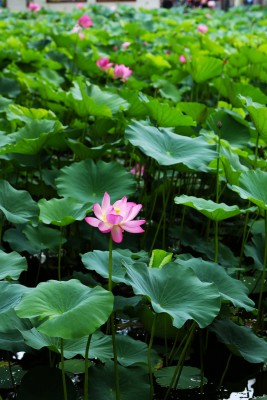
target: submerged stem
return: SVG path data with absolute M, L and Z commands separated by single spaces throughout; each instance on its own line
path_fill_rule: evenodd
M 65 375 L 64 360 L 64 341 L 61 337 L 60 341 L 61 347 L 61 364 L 62 378 L 63 390 L 64 396 L 64 400 L 67 400 L 67 396 L 66 379 Z
M 88 361 L 90 344 L 92 336 L 92 334 L 88 336 L 88 338 L 85 351 L 85 370 L 84 387 L 84 400 L 88 400 L 89 396 L 89 388 L 88 375 L 89 363 Z

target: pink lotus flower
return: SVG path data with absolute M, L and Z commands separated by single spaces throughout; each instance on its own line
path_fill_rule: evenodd
M 79 32 L 78 35 L 81 40 L 83 40 L 85 38 L 85 34 L 83 32 Z
M 34 12 L 36 12 L 40 11 L 41 8 L 39 4 L 34 2 L 32 2 L 28 4 L 28 9 Z
M 121 49 L 125 49 L 131 45 L 131 42 L 126 42 L 122 43 L 121 47 L 123 48 Z
M 85 4 L 80 2 L 76 4 L 76 7 L 79 9 L 83 9 L 84 5 Z
M 197 32 L 204 33 L 206 33 L 208 31 L 208 27 L 207 26 L 203 24 L 199 24 L 197 28 Z
M 91 217 L 86 217 L 85 220 L 88 224 L 99 229 L 103 233 L 111 233 L 112 240 L 116 243 L 121 243 L 123 239 L 123 233 L 124 231 L 132 233 L 141 233 L 145 231 L 139 226 L 147 222 L 144 220 L 133 220 L 141 209 L 143 204 L 137 204 L 133 202 L 128 202 L 125 196 L 120 200 L 116 201 L 112 206 L 110 203 L 110 196 L 105 192 L 102 202 L 101 206 L 97 203 L 93 205 L 93 212 L 97 218 Z
M 88 28 L 94 25 L 93 24 L 93 23 L 90 17 L 86 14 L 83 15 L 83 16 L 78 19 L 78 21 L 79 25 L 83 28 Z
M 114 79 L 121 78 L 121 81 L 124 82 L 126 81 L 128 77 L 130 77 L 133 71 L 129 68 L 127 67 L 123 64 L 120 65 L 116 64 L 114 68 Z
M 211 14 L 207 13 L 206 15 L 205 13 L 205 17 L 209 19 L 212 18 Z
M 216 7 L 216 2 L 213 0 L 209 0 L 207 3 L 208 7 L 212 9 Z
M 108 58 L 100 58 L 100 59 L 96 61 L 96 65 L 102 70 L 106 70 L 112 67 L 113 65 L 113 63 L 110 63 Z
M 145 167 L 144 165 L 140 165 L 138 162 L 130 171 L 131 174 L 136 175 L 142 176 L 144 175 L 144 171 Z
M 179 61 L 184 64 L 188 63 L 187 62 L 187 61 L 184 55 L 180 55 L 179 57 Z
M 82 30 L 82 27 L 80 25 L 76 24 L 72 29 L 70 32 L 72 33 L 76 33 Z

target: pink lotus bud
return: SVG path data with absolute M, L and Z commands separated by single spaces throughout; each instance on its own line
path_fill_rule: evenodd
M 108 58 L 104 58 L 104 57 L 96 61 L 96 65 L 102 70 L 106 70 L 112 67 L 113 65 L 113 63 L 110 63 Z
M 123 48 L 121 49 L 125 49 L 131 45 L 131 42 L 126 42 L 122 43 L 121 47 Z
M 80 31 L 81 29 L 82 31 L 82 27 L 81 26 L 77 24 L 77 25 L 74 26 L 70 32 L 72 33 L 76 33 Z
M 187 61 L 184 55 L 180 55 L 179 57 L 179 61 L 184 64 L 188 63 L 187 62 Z
M 83 16 L 78 19 L 78 21 L 79 25 L 83 28 L 88 28 L 94 25 L 93 24 L 93 23 L 90 17 L 86 14 L 83 15 Z
M 82 40 L 86 37 L 85 36 L 83 32 L 79 32 L 81 33 L 78 33 L 79 38 Z
M 205 13 L 205 17 L 209 19 L 212 18 L 211 14 L 207 13 L 206 15 Z
M 120 78 L 122 82 L 125 82 L 130 75 L 132 74 L 132 70 L 127 67 L 123 64 L 120 65 L 116 64 L 114 68 L 114 77 L 115 79 Z
M 34 2 L 32 2 L 28 4 L 28 9 L 34 12 L 36 12 L 40 11 L 41 8 L 40 5 Z
M 84 3 L 80 3 L 82 2 L 78 3 L 77 2 L 76 7 L 79 9 L 83 9 L 84 5 Z
M 197 32 L 204 33 L 206 33 L 208 31 L 208 27 L 207 26 L 203 24 L 199 24 L 197 28 Z

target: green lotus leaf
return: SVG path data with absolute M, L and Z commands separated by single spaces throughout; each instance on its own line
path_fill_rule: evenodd
M 193 80 L 197 83 L 201 83 L 216 77 L 222 74 L 223 68 L 223 64 L 222 60 L 219 59 L 214 57 L 203 56 L 201 57 L 197 57 L 193 58 L 192 62 L 187 64 L 189 71 L 192 76 Z
M 77 140 L 67 139 L 66 142 L 69 147 L 77 157 L 81 160 L 86 159 L 95 159 L 95 158 L 103 156 L 107 151 L 108 150 L 119 145 L 121 141 L 117 141 L 113 143 L 106 143 L 100 146 L 94 147 L 88 147 L 82 143 L 75 141 Z
M 12 103 L 12 100 L 6 98 L 1 95 L 0 96 L 0 110 L 1 114 L 2 112 L 7 110 L 9 105 Z
M 156 313 L 168 313 L 172 318 L 174 327 L 181 328 L 187 320 L 195 320 L 200 327 L 202 328 L 210 324 L 218 314 L 220 309 L 220 295 L 214 284 L 201 282 L 192 270 L 186 267 L 179 266 L 175 263 L 171 263 L 164 265 L 161 269 L 157 268 L 149 268 L 143 263 L 137 263 L 130 265 L 124 263 L 127 272 L 126 276 L 135 293 L 147 296 L 150 300 L 153 308 Z
M 251 240 L 251 242 L 246 244 L 244 249 L 244 253 L 247 257 L 251 257 L 254 261 L 254 268 L 261 271 L 263 270 L 264 259 L 265 243 L 265 238 L 263 234 L 254 234 Z
M 171 262 L 173 254 L 174 253 L 169 252 L 165 252 L 167 251 L 159 249 L 154 249 L 152 252 L 151 258 L 149 263 L 149 267 L 156 268 L 162 268 L 162 266 L 170 262 Z
M 31 120 L 22 128 L 18 131 L 8 136 L 15 142 L 8 144 L 0 150 L 1 154 L 11 153 L 28 154 L 36 154 L 40 152 L 46 144 L 49 139 L 64 127 L 62 125 L 59 121 L 47 120 Z
M 23 229 L 23 233 L 31 245 L 35 247 L 36 251 L 35 252 L 41 251 L 47 249 L 51 251 L 58 251 L 59 242 L 61 241 L 62 244 L 65 243 L 66 239 L 62 237 L 60 230 L 49 228 L 40 224 L 36 227 L 28 225 Z
M 214 151 L 214 147 L 208 144 L 203 137 L 190 138 L 173 133 L 170 129 L 158 128 L 146 125 L 145 122 L 133 121 L 133 123 L 127 127 L 125 135 L 132 145 L 137 147 L 145 154 L 153 158 L 161 165 L 168 166 L 178 164 L 182 164 L 194 170 L 207 171 L 209 162 L 216 158 L 216 152 Z
M 234 205 L 235 206 L 229 206 L 224 203 L 216 203 L 211 200 L 208 200 L 191 196 L 182 195 L 182 196 L 173 198 L 176 204 L 181 204 L 195 209 L 207 217 L 215 221 L 221 221 L 241 214 L 252 210 L 241 210 L 238 206 Z
M 91 160 L 85 160 L 80 162 L 72 164 L 60 170 L 56 183 L 59 195 L 65 197 L 75 197 L 79 202 L 85 204 L 92 203 L 101 203 L 105 192 L 108 192 L 111 198 L 111 201 L 115 201 L 134 192 L 135 183 L 133 176 L 120 165 L 114 162 L 108 163 L 101 161 L 95 163 Z
M 117 347 L 118 361 L 121 365 L 125 367 L 142 365 L 147 366 L 148 362 L 148 355 L 147 357 L 148 349 L 148 345 L 141 341 L 133 339 L 129 336 L 121 335 L 117 335 L 116 339 Z M 155 350 L 152 349 L 151 354 L 151 360 L 152 366 L 158 362 L 159 358 Z
M 82 261 L 86 269 L 95 271 L 104 278 L 109 278 L 109 251 L 104 251 L 94 250 L 96 251 L 86 253 L 82 255 Z M 134 262 L 129 256 L 125 256 L 115 250 L 112 253 L 112 281 L 116 283 L 120 283 L 122 282 L 126 283 L 125 274 L 125 269 L 122 263 L 123 260 L 130 264 Z
M 98 358 L 101 362 L 105 362 L 113 358 L 113 353 L 112 340 L 111 336 L 104 335 L 101 331 L 97 331 L 92 334 L 89 351 L 89 358 L 91 359 Z M 21 332 L 24 339 L 27 345 L 33 348 L 38 350 L 44 347 L 48 347 L 51 350 L 60 353 L 61 347 L 60 338 L 54 337 L 50 337 L 40 332 L 35 328 L 29 330 L 25 330 Z M 85 357 L 86 344 L 88 340 L 88 336 L 85 336 L 79 339 L 64 339 L 64 358 L 70 359 L 78 355 Z
M 0 365 L 0 389 L 14 389 L 14 384 L 18 386 L 21 382 L 22 377 L 25 375 L 26 371 L 21 368 L 20 366 L 16 365 L 12 365 L 8 366 L 3 363 L 3 365 Z M 12 374 L 12 379 L 11 376 L 10 371 Z M 3 398 L 1 397 L 0 397 L 1 400 Z
M 192 117 L 192 119 L 198 123 L 200 123 L 204 121 L 207 113 L 207 108 L 204 104 L 195 102 L 181 102 L 179 103 L 178 104 L 178 109 L 179 109 L 183 112 Z
M 246 107 L 248 111 L 252 121 L 257 131 L 263 140 L 267 143 L 267 107 L 260 107 L 248 106 Z
M 87 287 L 77 280 L 73 279 L 66 282 L 52 280 L 40 284 L 30 292 L 25 295 L 15 309 L 19 318 L 28 318 L 39 317 L 40 323 L 37 329 L 42 333 L 54 337 L 60 337 L 66 339 L 80 338 L 96 331 L 102 324 L 106 322 L 113 308 L 113 295 L 109 292 L 98 286 L 92 289 Z
M 70 224 L 78 220 L 83 220 L 88 212 L 91 211 L 91 204 L 82 204 L 78 203 L 76 199 L 66 197 L 61 199 L 56 199 L 54 198 L 49 200 L 41 199 L 38 203 L 40 210 L 40 219 L 43 223 L 55 225 L 60 226 L 65 226 Z
M 130 106 L 128 102 L 124 99 L 118 95 L 114 93 L 106 91 L 102 91 L 98 86 L 94 85 L 90 85 L 87 89 L 87 94 L 91 97 L 92 97 L 95 102 L 98 106 L 105 106 L 109 108 L 113 114 L 123 110 L 127 110 Z
M 135 400 L 139 398 L 143 400 L 149 400 L 149 395 L 150 387 L 147 378 L 147 368 L 137 367 L 125 368 L 120 365 L 118 369 L 120 388 L 120 400 Z M 90 368 L 89 379 L 89 398 L 100 400 L 116 400 L 115 378 L 114 373 L 114 362 L 108 362 L 103 366 L 94 366 Z
M 46 399 L 55 400 L 63 400 L 65 399 L 62 383 L 62 372 L 57 368 L 53 368 L 46 366 L 35 366 L 35 368 L 30 369 L 23 377 L 21 381 L 17 396 L 17 400 L 48 400 Z M 77 395 L 75 387 L 68 375 L 65 376 L 66 384 L 66 388 L 68 400 L 77 400 Z
M 267 193 L 266 189 L 267 181 L 267 172 L 260 170 L 252 170 L 246 171 L 241 173 L 238 185 L 239 186 L 235 185 L 231 186 L 231 189 L 238 193 L 241 198 L 249 200 L 263 210 L 267 210 Z
M 251 363 L 263 363 L 267 361 L 267 343 L 264 339 L 257 336 L 253 331 L 253 330 L 247 327 L 237 325 L 230 320 L 224 319 L 220 320 L 216 320 L 209 328 L 209 331 L 214 332 L 218 338 L 218 340 L 228 346 L 230 350 L 242 357 L 247 361 Z
M 21 190 L 17 190 L 10 185 L 7 181 L 0 180 L 0 209 L 3 213 L 8 221 L 15 224 L 23 224 L 37 219 L 39 211 L 36 201 L 35 203 L 27 191 Z
M 21 272 L 27 270 L 28 265 L 27 264 L 26 258 L 21 256 L 17 252 L 5 253 L 4 251 L 0 250 L 0 279 L 10 278 L 11 279 L 16 280 L 20 277 Z
M 205 376 L 202 382 L 201 370 L 197 368 L 188 366 L 184 366 L 176 389 L 191 389 L 200 387 L 203 384 L 207 384 L 207 380 Z M 165 387 L 169 387 L 171 383 L 176 367 L 172 366 L 173 367 L 168 367 L 162 368 L 154 373 L 155 378 L 157 383 L 161 386 Z
M 44 109 L 40 108 L 28 108 L 15 104 L 11 104 L 7 113 L 7 117 L 10 121 L 14 120 L 18 120 L 27 123 L 33 120 L 44 120 L 42 119 L 49 120 L 56 120 L 56 115 L 52 112 L 49 110 Z
M 254 303 L 248 296 L 248 290 L 246 286 L 240 281 L 229 276 L 222 266 L 212 262 L 202 260 L 201 258 L 192 258 L 188 260 L 180 260 L 179 258 L 175 261 L 180 265 L 184 265 L 189 267 L 193 269 L 199 279 L 203 282 L 210 282 L 214 283 L 217 287 L 221 295 L 222 300 L 231 301 L 234 306 L 243 308 L 248 311 L 252 311 L 254 308 Z
M 187 126 L 195 126 L 196 124 L 190 116 L 187 116 L 177 109 L 173 107 L 171 107 L 167 104 L 161 103 L 157 100 L 150 100 L 146 105 L 150 119 L 156 121 L 158 126 L 163 127 Z

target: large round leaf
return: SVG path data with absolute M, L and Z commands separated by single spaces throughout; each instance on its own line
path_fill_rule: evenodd
M 229 276 L 223 267 L 213 262 L 205 261 L 200 258 L 192 258 L 188 260 L 183 260 L 177 259 L 176 261 L 178 264 L 187 266 L 193 269 L 199 279 L 203 282 L 212 282 L 217 286 L 223 300 L 231 301 L 235 307 L 239 307 L 243 308 L 248 311 L 252 311 L 254 308 L 254 303 L 248 296 L 248 290 L 246 286 L 240 281 Z
M 234 205 L 235 206 L 229 206 L 224 203 L 216 203 L 211 200 L 207 200 L 202 198 L 198 198 L 193 196 L 182 195 L 182 196 L 174 198 L 175 203 L 185 205 L 195 209 L 207 217 L 215 221 L 219 221 L 239 215 L 247 211 L 248 210 L 241 210 L 238 206 Z
M 33 200 L 28 192 L 23 190 L 17 190 L 12 187 L 7 181 L 0 180 L 0 209 L 4 214 L 7 220 L 15 224 L 23 224 L 29 221 L 37 218 L 39 211 L 37 204 Z
M 216 153 L 211 145 L 207 143 L 203 137 L 190 138 L 173 133 L 170 129 L 158 128 L 146 125 L 144 122 L 135 121 L 127 127 L 125 135 L 131 144 L 139 148 L 142 152 L 156 160 L 161 165 L 168 166 L 178 164 L 183 164 L 187 167 L 194 170 L 206 171 L 210 161 L 216 158 Z
M 246 171 L 241 173 L 238 186 L 234 184 L 231 188 L 235 191 L 238 192 L 241 198 L 250 200 L 251 202 L 255 204 L 260 208 L 267 211 L 267 193 L 266 189 L 267 185 L 267 172 L 260 170 L 252 170 Z
M 82 204 L 78 203 L 76 199 L 66 197 L 61 199 L 56 199 L 54 198 L 47 201 L 46 199 L 41 199 L 38 203 L 40 210 L 40 219 L 43 223 L 55 225 L 60 226 L 65 226 L 71 224 L 77 220 L 81 220 L 85 218 L 88 212 L 91 211 L 90 204 Z
M 128 282 L 133 288 L 135 294 L 141 294 L 149 297 L 153 308 L 156 313 L 167 313 L 172 317 L 174 327 L 181 328 L 187 320 L 195 320 L 201 328 L 210 324 L 218 314 L 220 309 L 220 295 L 215 285 L 210 283 L 202 283 L 191 269 L 183 266 L 179 266 L 175 263 L 171 263 L 164 265 L 161 269 L 155 268 L 148 268 L 144 263 L 137 263 L 132 265 L 125 264 Z
M 1 250 L 0 251 L 0 266 L 1 264 L 0 273 L 0 279 L 4 279 L 8 277 L 12 279 L 16 280 L 20 277 L 21 272 L 27 270 L 27 263 L 26 258 L 21 256 L 16 252 L 6 253 Z
M 38 317 L 41 322 L 37 329 L 42 333 L 54 337 L 60 337 L 66 339 L 79 338 L 92 333 L 104 323 L 106 322 L 113 308 L 113 295 L 109 292 L 98 286 L 92 289 L 82 284 L 77 280 L 74 279 L 66 282 L 52 280 L 40 284 L 29 293 L 26 294 L 16 308 L 17 315 L 22 318 L 29 318 Z
M 217 320 L 209 327 L 209 331 L 215 332 L 220 342 L 226 344 L 235 354 L 239 354 L 241 356 L 247 361 L 251 363 L 261 363 L 267 361 L 267 343 L 264 339 L 257 336 L 253 331 L 253 330 L 247 327 L 237 325 L 233 322 L 227 319 Z
M 223 64 L 222 60 L 219 59 L 214 57 L 202 56 L 196 56 L 198 57 L 194 57 L 191 63 L 188 63 L 188 68 L 192 76 L 193 80 L 197 83 L 201 83 L 211 79 L 217 76 L 221 75 L 221 74 L 223 70 Z
M 63 168 L 60 172 L 56 182 L 59 195 L 65 197 L 73 197 L 82 203 L 100 203 L 105 192 L 108 192 L 113 202 L 121 198 L 125 195 L 130 195 L 134 190 L 134 180 L 131 174 L 125 170 L 122 166 L 115 162 L 107 163 L 100 161 L 95 164 L 92 160 L 85 160 Z
M 197 368 L 188 366 L 184 366 L 176 389 L 191 389 L 200 387 L 202 384 L 201 370 Z M 159 370 L 154 373 L 155 377 L 158 384 L 164 387 L 169 387 L 176 369 L 175 365 L 170 367 L 166 367 Z M 203 382 L 204 384 L 207 383 L 207 379 L 204 377 Z

